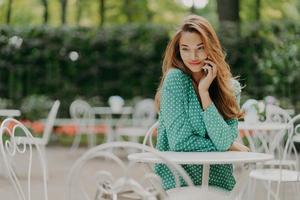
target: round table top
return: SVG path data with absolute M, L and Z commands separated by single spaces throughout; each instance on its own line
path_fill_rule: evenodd
M 134 109 L 130 106 L 125 106 L 120 109 L 122 110 L 114 111 L 110 108 L 112 107 L 94 107 L 92 108 L 96 115 L 97 114 L 101 115 L 118 114 L 128 115 L 132 114 L 133 110 Z
M 293 141 L 299 143 L 300 143 L 300 134 L 293 136 Z
M 7 117 L 17 117 L 21 115 L 21 111 L 16 109 L 0 109 L 0 116 Z
M 161 152 L 162 156 L 163 156 L 169 160 L 178 164 L 223 164 L 246 163 L 252 163 L 261 162 L 274 159 L 273 155 L 269 154 L 249 152 L 228 151 L 224 152 L 176 152 L 164 151 L 166 152 Z M 134 153 L 129 155 L 128 158 L 129 160 L 137 162 L 150 163 L 161 163 L 162 160 L 153 154 L 148 152 L 143 153 Z
M 238 125 L 238 129 L 241 130 L 260 130 L 265 131 L 280 130 L 287 129 L 287 124 L 283 123 L 267 122 L 248 123 L 245 122 L 239 122 Z

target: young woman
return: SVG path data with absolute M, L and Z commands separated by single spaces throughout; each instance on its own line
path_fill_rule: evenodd
M 239 84 L 232 76 L 229 65 L 226 63 L 225 58 L 221 45 L 213 28 L 207 20 L 199 16 L 191 15 L 186 18 L 179 29 L 171 39 L 166 49 L 162 69 L 163 73 L 160 85 L 156 96 L 156 100 L 159 110 L 159 122 L 157 148 L 162 151 L 196 151 L 200 152 L 238 150 L 239 151 L 248 151 L 248 148 L 238 143 L 234 142 L 238 133 L 237 127 L 238 123 L 237 119 L 242 116 L 238 103 L 241 89 Z M 232 190 L 235 184 L 233 173 L 232 165 L 214 165 L 210 167 L 209 184 L 223 188 L 227 190 Z M 166 166 L 161 164 L 156 166 L 155 170 L 162 177 L 164 188 L 169 189 L 175 187 L 175 182 L 172 174 Z M 201 184 L 202 170 L 202 165 L 184 165 L 183 167 L 190 176 L 196 186 Z

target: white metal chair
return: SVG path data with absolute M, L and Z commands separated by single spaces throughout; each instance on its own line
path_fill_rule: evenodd
M 268 147 L 267 153 L 272 153 L 275 157 L 275 159 L 271 161 L 266 162 L 265 165 L 271 165 L 276 166 L 280 165 L 285 166 L 291 169 L 296 169 L 298 163 L 291 151 L 295 147 L 293 142 L 291 142 L 289 148 L 287 152 L 284 152 L 284 150 L 285 136 L 287 135 L 288 125 L 288 124 L 291 119 L 290 115 L 283 109 L 278 106 L 270 104 L 266 106 L 266 122 L 269 122 L 286 124 L 287 128 L 286 130 L 280 130 L 272 132 L 268 134 L 263 134 L 265 135 L 264 140 L 269 144 Z
M 110 96 L 108 100 L 108 103 L 112 111 L 112 113 L 120 113 L 123 107 L 125 102 L 124 103 L 124 99 L 120 96 Z
M 36 167 L 36 165 L 33 166 L 33 159 L 36 154 L 33 154 L 32 149 L 34 146 L 37 150 L 37 160 L 40 164 L 41 170 L 42 172 L 43 198 L 38 198 L 47 200 L 48 198 L 46 171 L 46 165 L 44 161 L 42 150 L 41 151 L 40 145 L 37 144 L 35 139 L 27 128 L 20 122 L 16 120 L 11 118 L 6 118 L 2 123 L 0 129 L 0 148 L 5 167 L 5 171 L 12 185 L 16 192 L 17 198 L 20 200 L 31 200 L 32 194 L 36 195 L 37 191 L 36 191 L 31 187 L 32 171 L 33 173 L 32 167 Z M 15 168 L 14 163 L 14 159 L 20 162 L 19 157 L 21 154 L 23 157 L 27 156 L 26 159 L 22 159 L 22 163 L 20 163 L 23 169 L 27 170 L 26 176 L 26 180 L 21 180 L 17 174 Z M 29 143 L 25 142 L 24 143 L 19 140 L 19 134 L 23 134 L 23 138 L 29 139 L 27 140 L 32 142 Z M 3 140 L 3 134 L 9 134 L 10 138 L 6 140 Z M 25 139 L 21 141 L 26 141 Z
M 254 181 L 254 185 L 253 189 L 255 189 L 255 181 L 258 180 L 262 181 L 267 189 L 268 199 L 272 197 L 275 199 L 279 199 L 280 189 L 280 185 L 283 183 L 290 183 L 295 184 L 300 182 L 299 160 L 298 159 L 297 152 L 293 143 L 293 139 L 292 139 L 295 134 L 298 135 L 300 134 L 300 114 L 291 119 L 288 125 L 288 135 L 286 143 L 284 149 L 283 155 L 279 161 L 278 159 L 278 165 L 275 169 L 274 165 L 270 165 L 270 167 L 262 169 L 258 169 L 254 170 L 250 173 L 250 178 Z M 296 169 L 285 169 L 284 166 L 285 159 L 290 152 L 295 152 L 295 159 L 297 163 Z M 294 185 L 293 185 L 296 192 L 295 194 L 299 194 L 300 190 L 300 185 Z M 272 183 L 277 183 L 275 193 L 272 189 Z M 253 190 L 251 193 L 253 194 Z
M 156 132 L 159 125 L 159 121 L 156 121 L 148 130 L 146 133 L 146 134 L 143 141 L 143 145 L 147 145 L 148 144 L 151 148 L 155 148 L 155 146 L 153 144 L 153 134 L 155 131 L 156 129 Z
M 60 105 L 60 101 L 58 100 L 56 100 L 53 105 L 48 115 L 42 137 L 29 137 L 15 136 L 15 140 L 17 144 L 25 144 L 32 145 L 34 144 L 39 145 L 40 149 L 42 153 L 42 158 L 46 168 L 47 176 L 48 177 L 47 161 L 46 150 L 46 146 L 49 142 L 51 134 L 53 130 L 54 124 L 57 114 Z
M 139 137 L 144 136 L 151 125 L 155 122 L 156 118 L 156 114 L 155 103 L 153 99 L 143 99 L 137 103 L 134 109 L 134 111 L 131 122 L 131 126 L 127 126 L 127 125 L 123 126 L 121 120 L 120 122 L 116 129 L 116 135 L 119 136 L 128 136 L 131 141 L 133 141 L 137 142 Z
M 276 165 L 274 166 L 283 165 L 295 169 L 296 165 L 296 162 L 289 153 L 283 158 L 286 160 L 282 160 L 283 152 L 283 148 L 285 141 L 285 137 L 288 129 L 284 129 L 273 130 L 244 130 L 244 134 L 248 140 L 250 147 L 251 151 L 258 152 L 273 154 L 275 157 L 275 159 L 271 161 L 267 161 L 264 165 Z M 270 125 L 279 123 L 287 127 L 288 123 L 291 119 L 291 118 L 286 111 L 278 106 L 270 104 L 266 106 L 266 118 L 265 123 Z M 280 164 L 279 162 L 280 159 Z M 252 131 L 252 135 L 251 132 Z
M 150 170 L 142 175 L 144 177 L 137 177 L 135 169 L 142 164 L 131 161 L 127 162 L 127 154 L 124 155 L 130 149 L 149 152 L 161 159 L 174 173 L 178 187 L 179 183 L 179 176 L 181 176 L 189 186 L 194 186 L 191 180 L 181 167 L 171 162 L 162 156 L 159 151 L 141 144 L 130 142 L 110 142 L 92 148 L 79 158 L 72 167 L 67 179 L 67 189 L 66 200 L 89 199 L 138 199 L 170 199 L 169 194 L 162 189 L 160 178 Z M 192 199 L 187 193 L 185 199 Z M 126 149 L 127 151 L 122 151 L 122 149 Z M 94 165 L 94 166 L 87 165 L 89 164 Z
M 60 101 L 58 100 L 56 100 L 53 105 L 48 115 L 42 137 L 35 137 L 32 139 L 30 138 L 16 137 L 17 141 L 20 141 L 20 143 L 32 143 L 40 145 L 42 149 L 43 148 L 44 149 L 45 147 L 49 142 L 51 134 L 53 130 L 54 124 L 57 114 L 60 105 Z
M 78 148 L 82 135 L 85 134 L 88 136 L 89 144 L 90 147 L 95 145 L 95 136 L 93 128 L 94 128 L 95 122 L 95 116 L 94 111 L 92 108 L 86 101 L 78 99 L 78 100 L 73 101 L 70 106 L 70 115 L 73 121 L 77 128 L 76 129 L 76 135 L 72 145 L 71 150 L 72 151 L 76 148 Z
M 291 118 L 287 111 L 284 109 L 278 106 L 270 104 L 269 103 L 266 107 L 266 121 L 269 122 L 286 123 L 288 123 L 291 119 Z
M 245 122 L 250 123 L 255 123 L 259 120 L 258 111 L 258 101 L 254 99 L 248 99 L 241 107 L 241 108 L 245 113 L 245 114 L 244 118 Z

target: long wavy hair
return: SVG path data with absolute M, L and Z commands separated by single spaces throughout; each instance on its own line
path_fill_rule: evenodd
M 231 82 L 232 76 L 229 66 L 225 60 L 225 56 L 222 49 L 220 42 L 213 28 L 209 22 L 205 18 L 195 15 L 191 15 L 186 17 L 182 24 L 176 32 L 169 42 L 165 51 L 163 62 L 162 71 L 162 76 L 155 98 L 158 110 L 160 109 L 160 95 L 163 83 L 166 75 L 168 71 L 172 68 L 177 68 L 181 70 L 185 73 L 191 76 L 191 72 L 185 65 L 180 55 L 179 43 L 182 33 L 187 32 L 197 33 L 201 38 L 203 42 L 205 51 L 210 59 L 216 64 L 218 69 L 216 77 L 212 83 L 209 89 L 209 93 L 218 110 L 224 119 L 240 118 L 243 114 L 240 109 L 237 103 Z

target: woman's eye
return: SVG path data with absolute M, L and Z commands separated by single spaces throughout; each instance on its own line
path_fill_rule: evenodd
M 185 48 L 180 49 L 183 51 L 187 51 L 189 49 Z
M 199 50 L 203 50 L 205 48 L 202 46 L 197 49 Z

